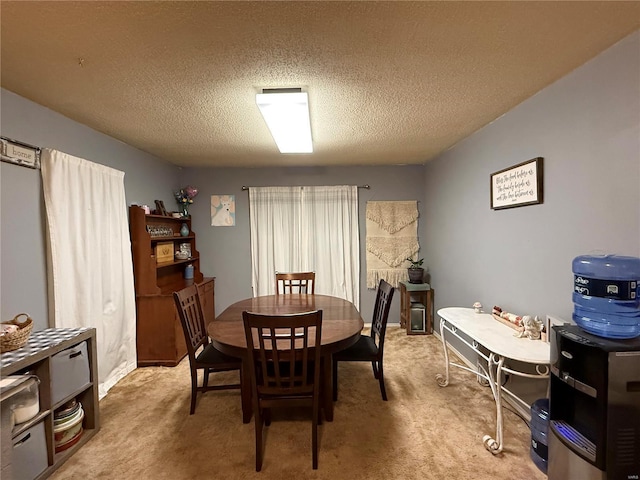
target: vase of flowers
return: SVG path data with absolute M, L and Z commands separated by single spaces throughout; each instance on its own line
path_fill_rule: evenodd
M 189 216 L 189 206 L 193 203 L 193 199 L 198 193 L 198 189 L 191 186 L 188 186 L 181 189 L 174 194 L 179 207 L 179 210 L 183 217 L 185 218 Z

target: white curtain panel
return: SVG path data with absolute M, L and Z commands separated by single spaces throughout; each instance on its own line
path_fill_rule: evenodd
M 249 189 L 252 272 L 252 279 L 253 295 L 258 296 L 275 294 L 275 280 L 274 276 L 276 271 L 286 272 L 293 268 L 303 268 L 299 261 L 301 248 L 300 231 L 301 191 L 300 187 L 257 187 Z
M 358 212 L 358 193 L 357 186 L 317 186 L 319 187 L 303 187 L 303 210 L 302 215 L 303 231 L 309 238 L 303 238 L 303 243 L 306 247 L 304 252 L 315 266 L 316 278 L 316 293 L 334 296 L 351 301 L 359 310 L 360 290 L 359 231 Z
M 315 293 L 345 298 L 359 308 L 359 280 L 360 276 L 358 210 L 357 186 L 298 186 L 294 187 L 249 187 L 251 236 L 252 282 L 254 296 L 275 294 L 275 272 L 291 272 L 314 271 L 316 275 Z
M 50 324 L 56 327 L 96 327 L 97 340 L 99 396 L 101 399 L 115 383 L 136 367 L 136 325 L 133 269 L 124 186 L 124 172 L 50 149 L 43 149 L 41 166 L 47 221 Z

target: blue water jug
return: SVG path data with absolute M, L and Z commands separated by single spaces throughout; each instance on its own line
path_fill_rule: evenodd
M 583 255 L 575 258 L 572 263 L 574 278 L 573 301 L 575 305 L 573 319 L 582 328 L 588 332 L 604 337 L 624 339 L 640 336 L 640 258 L 614 255 Z
M 549 398 L 543 398 L 535 401 L 531 407 L 531 422 L 530 426 L 531 432 L 531 439 L 530 456 L 534 463 L 542 472 L 547 473 L 548 455 L 548 435 L 549 413 Z

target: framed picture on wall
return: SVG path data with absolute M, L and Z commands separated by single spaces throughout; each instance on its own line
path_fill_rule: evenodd
M 491 208 L 495 210 L 510 208 L 528 205 L 539 204 L 543 202 L 543 157 L 538 157 L 493 173 L 490 176 Z
M 227 227 L 231 226 L 235 226 L 235 195 L 211 195 L 211 226 L 223 226 Z

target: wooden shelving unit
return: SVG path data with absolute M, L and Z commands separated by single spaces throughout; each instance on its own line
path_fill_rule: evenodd
M 434 291 L 428 283 L 414 284 L 406 282 L 399 282 L 401 304 L 400 311 L 400 326 L 406 329 L 408 335 L 425 334 L 431 334 L 433 331 L 433 313 Z M 412 328 L 412 311 L 412 303 L 421 303 L 424 307 L 424 321 L 423 328 Z
M 187 353 L 184 337 L 172 296 L 173 292 L 193 283 L 198 285 L 207 322 L 214 320 L 214 293 L 215 277 L 204 277 L 200 269 L 200 255 L 196 248 L 196 235 L 191 229 L 191 218 L 176 218 L 168 216 L 145 214 L 144 210 L 137 206 L 130 206 L 129 211 L 130 230 L 134 267 L 137 320 L 137 346 L 138 366 L 160 365 L 169 366 L 176 366 Z M 156 244 L 171 242 L 175 251 L 179 250 L 179 244 L 188 243 L 191 251 L 191 258 L 184 260 L 174 259 L 158 263 L 155 254 Z M 185 279 L 185 267 L 190 264 L 194 266 L 193 279 Z M 186 237 L 180 234 L 181 226 L 186 223 L 190 232 Z M 161 229 L 172 234 L 156 236 L 150 233 Z
M 0 356 L 1 374 L 3 378 L 11 375 L 28 373 L 39 378 L 39 395 L 40 411 L 35 417 L 13 428 L 10 438 L 16 440 L 21 434 L 43 422 L 46 440 L 47 467 L 35 478 L 40 480 L 48 477 L 100 430 L 98 398 L 96 328 L 58 329 L 53 328 L 33 333 L 25 346 L 12 352 L 5 353 Z M 53 401 L 53 390 L 58 387 L 52 380 L 52 357 L 65 350 L 76 347 L 84 342 L 87 344 L 87 358 L 89 373 L 89 382 L 65 394 L 60 400 Z M 55 452 L 54 431 L 54 412 L 68 401 L 75 398 L 80 402 L 84 411 L 83 426 L 84 431 L 78 442 L 69 448 L 58 453 Z M 20 467 L 12 463 L 11 449 L 2 448 L 2 478 L 24 478 L 20 471 L 15 471 Z M 3 434 L 8 433 L 5 425 L 2 426 Z M 5 406 L 3 401 L 3 411 Z

